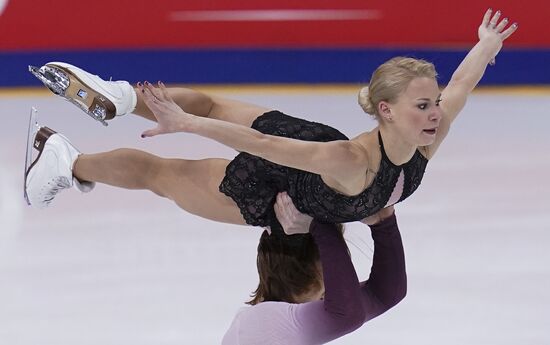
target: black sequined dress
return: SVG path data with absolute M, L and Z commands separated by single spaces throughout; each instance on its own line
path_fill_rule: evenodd
M 379 142 L 382 155 L 379 170 L 370 186 L 358 195 L 352 196 L 343 195 L 332 189 L 323 182 L 320 175 L 279 165 L 247 153 L 240 153 L 228 164 L 225 176 L 220 185 L 219 190 L 234 200 L 240 209 L 247 224 L 258 226 L 270 226 L 273 231 L 277 232 L 281 230 L 273 209 L 276 196 L 280 191 L 287 191 L 297 208 L 302 212 L 306 213 L 323 222 L 341 223 L 361 220 L 385 207 L 404 200 L 414 192 L 420 184 L 428 161 L 418 150 L 408 162 L 399 166 L 392 163 L 386 155 L 381 137 L 379 132 Z M 259 116 L 251 126 L 262 133 L 309 141 L 326 142 L 336 140 L 349 140 L 346 136 L 330 126 L 289 116 L 277 111 L 271 111 Z

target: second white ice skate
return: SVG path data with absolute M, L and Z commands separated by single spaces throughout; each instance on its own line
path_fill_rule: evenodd
M 37 129 L 33 139 L 28 141 L 29 145 L 38 151 L 38 155 L 31 165 L 26 169 L 25 173 L 24 194 L 28 204 L 37 208 L 46 208 L 60 191 L 73 187 L 73 186 L 83 192 L 90 192 L 96 184 L 92 182 L 84 182 L 80 181 L 74 177 L 72 172 L 73 166 L 80 153 L 64 136 L 54 131 L 47 127 L 41 127 L 33 123 L 33 116 L 31 113 L 31 128 L 28 133 L 33 133 L 32 126 Z M 31 161 L 32 149 L 27 147 L 26 165 Z

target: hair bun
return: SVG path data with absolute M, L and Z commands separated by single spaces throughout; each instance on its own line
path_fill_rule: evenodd
M 374 107 L 370 98 L 369 90 L 369 86 L 364 86 L 359 92 L 358 98 L 358 102 L 361 107 L 365 113 L 372 115 L 375 115 L 375 111 Z

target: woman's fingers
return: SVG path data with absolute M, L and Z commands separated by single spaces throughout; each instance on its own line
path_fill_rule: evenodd
M 509 23 L 509 19 L 505 18 L 500 21 L 499 20 L 501 16 L 501 11 L 499 10 L 493 14 L 492 10 L 488 9 L 485 14 L 483 18 L 482 24 L 480 27 L 480 36 L 484 32 L 494 32 L 501 35 L 499 36 L 504 40 L 506 39 L 514 33 L 518 27 L 518 23 L 514 23 L 507 27 Z
M 142 98 L 147 107 L 152 110 L 156 117 L 155 111 L 154 111 L 157 107 L 158 101 L 150 91 L 150 90 L 142 85 L 138 84 L 138 88 L 141 92 L 143 98 Z
M 483 18 L 482 22 L 482 26 L 487 27 L 491 18 L 492 13 L 492 9 L 490 7 L 486 12 Z
M 499 11 L 497 11 L 492 18 L 489 23 L 489 27 L 491 28 L 495 28 L 501 15 L 501 12 Z
M 505 18 L 499 22 L 495 29 L 499 34 L 504 28 L 505 28 L 508 23 L 508 18 Z
M 160 89 L 155 87 L 147 81 L 145 83 L 146 90 L 148 90 L 153 96 L 156 100 L 158 103 L 158 101 L 162 101 L 164 100 L 164 96 L 160 90 Z
M 151 95 L 152 95 L 146 85 L 140 82 L 137 83 L 138 88 L 144 97 L 144 101 L 146 101 L 146 102 L 151 100 Z
M 157 121 L 161 121 L 157 115 L 158 111 L 158 105 L 159 100 L 154 95 L 151 90 L 147 85 L 148 84 L 137 83 L 138 90 L 142 93 L 144 103 L 152 110 L 153 114 L 157 119 Z M 164 133 L 158 125 L 156 128 L 147 130 L 141 133 L 141 137 L 144 138 L 155 136 Z
M 151 137 L 162 133 L 158 127 L 156 128 L 144 131 L 141 135 L 142 139 L 143 138 Z
M 503 40 L 505 40 L 510 36 L 517 30 L 518 26 L 518 24 L 516 23 L 514 23 L 505 30 L 501 33 L 502 39 Z
M 162 81 L 158 81 L 158 83 L 159 89 L 163 99 L 167 100 L 168 101 L 173 101 L 171 97 L 168 92 L 166 87 Z

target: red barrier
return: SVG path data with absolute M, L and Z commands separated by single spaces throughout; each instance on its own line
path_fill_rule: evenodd
M 381 47 L 385 46 L 442 47 L 470 46 L 477 38 L 477 27 L 486 8 L 497 5 L 513 21 L 520 22 L 520 28 L 510 41 L 509 46 L 538 47 L 550 47 L 550 33 L 545 24 L 550 8 L 550 0 L 502 0 L 498 1 L 472 0 L 452 1 L 404 0 L 372 1 L 364 0 L 303 0 L 299 2 L 292 0 L 235 0 L 231 1 L 177 0 L 140 1 L 134 0 L 95 0 L 91 2 L 27 0 L 0 0 L 0 24 L 0 51 L 29 50 L 85 49 L 112 49 L 206 47 L 226 48 L 293 47 Z

